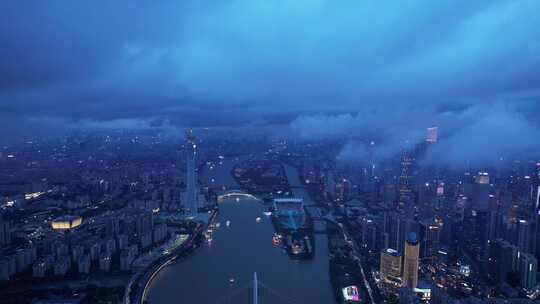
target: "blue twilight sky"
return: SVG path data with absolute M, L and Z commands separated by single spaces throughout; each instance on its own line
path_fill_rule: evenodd
M 294 136 L 316 139 L 354 133 L 360 137 L 378 135 L 398 141 L 409 136 L 413 141 L 424 127 L 437 124 L 456 158 L 460 159 L 489 145 L 496 154 L 540 149 L 538 125 L 540 110 L 540 3 L 536 0 L 494 1 L 385 1 L 333 0 L 95 1 L 8 1 L 0 2 L 0 125 L 3 135 L 34 134 L 77 128 L 107 128 L 111 127 L 152 128 L 199 126 L 282 126 Z

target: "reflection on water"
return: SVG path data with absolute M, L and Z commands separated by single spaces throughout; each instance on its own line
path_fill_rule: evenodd
M 166 269 L 157 276 L 151 287 L 148 300 L 152 303 L 230 303 L 252 303 L 252 283 L 253 273 L 257 271 L 259 279 L 267 288 L 259 288 L 261 303 L 334 303 L 328 272 L 328 254 L 327 241 L 325 235 L 316 235 L 316 257 L 311 260 L 290 260 L 282 249 L 272 244 L 272 238 L 274 231 L 269 218 L 263 215 L 265 208 L 257 201 L 243 197 L 238 201 L 231 196 L 221 204 L 218 220 L 222 224 L 212 236 L 212 242 L 205 244 L 190 256 Z

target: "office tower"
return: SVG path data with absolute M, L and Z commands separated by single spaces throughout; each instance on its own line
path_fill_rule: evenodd
M 478 210 L 472 209 L 469 214 L 467 212 L 464 222 L 464 229 L 463 233 L 465 238 L 468 242 L 480 247 L 481 250 L 486 250 L 486 245 L 488 241 L 489 231 L 490 218 L 489 214 L 487 210 Z
M 186 170 L 186 190 L 184 198 L 184 207 L 187 208 L 187 214 L 191 216 L 196 216 L 198 211 L 198 207 L 197 173 L 196 168 L 197 146 L 196 139 L 191 129 L 186 132 L 186 163 L 187 161 Z
M 517 247 L 502 239 L 489 241 L 488 276 L 497 284 L 501 284 L 506 282 L 509 274 L 517 270 L 519 251 Z
M 490 178 L 488 172 L 479 172 L 477 176 L 475 176 L 475 181 L 471 188 L 472 194 L 471 192 L 472 209 L 478 210 L 487 211 L 488 207 L 489 207 L 490 195 L 492 188 L 490 185 Z
M 538 211 L 540 207 L 540 186 L 538 186 L 536 192 L 535 206 L 535 210 Z
M 517 224 L 517 244 L 518 248 L 521 252 L 530 253 L 534 253 L 536 250 L 536 245 L 535 241 L 536 237 L 536 227 L 534 222 L 530 222 L 526 220 L 520 219 Z
M 340 178 L 336 184 L 335 187 L 335 191 L 336 201 L 347 201 L 350 199 L 351 195 L 351 183 L 348 179 L 344 178 Z
M 442 223 L 438 221 L 430 220 L 425 220 L 420 223 L 420 232 L 421 248 L 422 258 L 429 259 L 434 259 L 439 248 L 441 231 L 442 227 Z
M 404 206 L 410 206 L 413 200 L 412 185 L 413 185 L 412 180 L 414 157 L 408 152 L 403 152 L 401 158 L 401 170 L 399 178 L 399 206 L 403 207 Z
M 8 245 L 11 243 L 11 222 L 8 220 L 3 219 L 3 217 L 1 213 L 0 216 L 0 247 Z
M 404 266 L 403 269 L 403 286 L 411 289 L 416 288 L 418 283 L 419 257 L 419 244 L 418 239 L 416 233 L 410 233 L 405 244 Z
M 478 184 L 489 184 L 490 182 L 490 180 L 489 173 L 485 172 L 478 172 L 478 173 L 475 177 L 475 183 Z
M 444 196 L 445 192 L 445 183 L 441 181 L 438 184 L 436 191 L 437 198 L 438 197 Z
M 377 232 L 377 226 L 376 222 L 372 219 L 367 217 L 362 219 L 361 224 L 361 231 L 362 235 L 360 240 L 362 245 L 363 246 L 376 250 L 378 245 L 377 238 L 378 233 Z
M 325 176 L 324 183 L 324 190 L 327 200 L 335 200 L 336 196 L 336 184 L 334 176 L 332 172 L 333 171 L 328 171 Z
M 494 240 L 502 236 L 502 204 L 500 198 L 493 195 L 491 195 L 489 205 L 488 217 L 487 240 Z
M 533 255 L 526 253 L 520 253 L 519 256 L 518 263 L 519 263 L 518 267 L 521 287 L 526 289 L 530 289 L 536 286 L 537 261 Z
M 436 143 L 438 140 L 438 127 L 434 126 L 434 127 L 427 128 L 427 132 L 426 141 L 428 143 Z
M 405 242 L 408 234 L 412 232 L 416 232 L 419 230 L 418 223 L 413 220 L 408 218 L 406 215 L 396 212 L 389 212 L 385 217 L 385 231 L 389 236 L 389 247 L 394 248 L 401 254 L 404 254 Z
M 401 274 L 402 268 L 402 257 L 396 249 L 387 248 L 381 252 L 380 261 L 380 271 L 381 279 L 387 282 L 392 282 L 396 283 L 400 281 Z

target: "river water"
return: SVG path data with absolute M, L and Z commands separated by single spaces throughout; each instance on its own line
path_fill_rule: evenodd
M 238 203 L 234 197 L 220 204 L 220 213 L 218 217 L 221 226 L 214 234 L 213 241 L 200 247 L 189 257 L 163 270 L 152 283 L 149 293 L 148 299 L 151 304 L 158 303 L 170 304 L 187 303 L 252 303 L 253 272 L 257 272 L 259 281 L 266 287 L 259 287 L 259 303 L 335 303 L 330 285 L 328 269 L 328 253 L 326 237 L 322 235 L 316 236 L 316 254 L 314 259 L 300 261 L 290 260 L 287 254 L 281 249 L 272 245 L 271 238 L 274 231 L 269 218 L 263 215 L 264 208 L 258 201 L 241 198 Z M 225 221 L 231 221 L 230 227 L 226 227 Z M 261 217 L 261 221 L 257 224 L 256 217 Z M 235 281 L 232 285 L 229 281 L 232 277 Z
M 152 283 L 147 297 L 151 304 L 161 303 L 165 304 L 194 303 L 200 304 L 231 303 L 239 304 L 252 303 L 253 273 L 257 272 L 260 285 L 259 290 L 259 303 L 299 303 L 326 304 L 335 303 L 329 277 L 327 239 L 325 235 L 315 235 L 315 257 L 310 260 L 291 260 L 285 252 L 272 244 L 273 227 L 269 219 L 263 213 L 266 209 L 260 201 L 243 197 L 230 197 L 220 204 L 217 220 L 221 224 L 214 234 L 212 242 L 197 248 L 193 254 L 160 272 Z M 229 173 L 235 163 L 243 159 L 226 159 L 211 170 L 207 167 L 201 169 L 200 180 L 217 188 L 225 187 L 229 189 L 237 186 Z M 301 187 L 295 169 L 287 165 L 286 169 L 291 185 L 298 188 L 294 193 L 300 197 L 304 197 L 306 205 L 312 203 Z M 227 219 L 231 222 L 230 227 L 225 226 Z M 234 283 L 230 283 L 230 278 L 234 278 Z M 255 221 L 257 217 L 261 218 L 260 222 Z

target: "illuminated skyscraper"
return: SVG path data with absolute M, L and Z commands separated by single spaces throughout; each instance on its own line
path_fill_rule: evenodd
M 420 237 L 422 257 L 424 259 L 433 260 L 435 257 L 438 251 L 440 243 L 440 236 L 442 228 L 442 222 L 437 220 L 425 220 L 420 223 Z
M 381 251 L 380 262 L 380 271 L 381 279 L 387 282 L 398 282 L 401 275 L 402 267 L 402 256 L 397 252 L 399 251 L 389 248 Z
M 485 172 L 478 172 L 478 173 L 475 177 L 475 182 L 478 184 L 484 184 L 486 185 L 490 183 L 490 180 L 489 173 Z
M 520 277 L 520 283 L 522 287 L 527 289 L 531 289 L 536 286 L 537 261 L 533 255 L 527 253 L 523 253 L 519 255 L 518 264 L 518 269 Z
M 197 145 L 195 135 L 194 137 L 193 132 L 191 129 L 186 132 L 186 163 L 187 161 L 186 170 L 186 191 L 184 197 L 184 206 L 187 210 L 186 209 L 186 214 L 192 216 L 196 216 L 198 211 L 199 204 L 198 203 L 197 171 L 196 170 Z
M 417 287 L 418 281 L 419 259 L 419 242 L 416 233 L 410 233 L 407 240 L 405 244 L 404 266 L 403 269 L 403 286 L 412 289 Z
M 399 205 L 402 206 L 408 205 L 412 200 L 412 175 L 414 159 L 408 152 L 404 152 L 401 157 L 401 171 L 399 179 Z
M 427 131 L 426 142 L 431 143 L 436 143 L 438 140 L 438 127 L 434 126 L 434 127 L 427 128 Z
M 487 211 L 489 206 L 490 196 L 491 191 L 492 193 L 492 188 L 490 185 L 490 175 L 486 172 L 479 172 L 475 177 L 472 185 L 471 192 L 471 196 L 472 206 L 474 210 L 479 211 Z
M 537 189 L 536 193 L 535 206 L 536 210 L 539 210 L 540 206 L 540 186 L 538 186 Z

